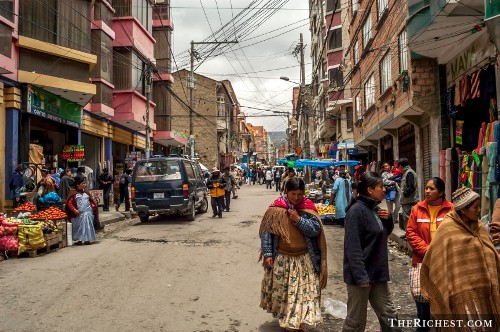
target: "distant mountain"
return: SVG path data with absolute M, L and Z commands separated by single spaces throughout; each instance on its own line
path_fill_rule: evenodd
M 283 143 L 287 141 L 287 135 L 285 131 L 280 131 L 276 132 L 268 132 L 268 134 L 272 142 L 275 146 L 282 146 L 285 144 Z

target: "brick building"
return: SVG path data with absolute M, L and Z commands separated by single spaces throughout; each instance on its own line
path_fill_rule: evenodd
M 239 147 L 236 138 L 240 136 L 238 122 L 239 104 L 229 81 L 217 81 L 195 73 L 194 76 L 195 80 L 193 116 L 193 133 L 195 140 L 195 153 L 200 158 L 200 162 L 210 168 L 215 167 L 222 168 L 236 162 L 236 152 Z M 173 93 L 176 97 L 172 99 L 171 110 L 172 117 L 170 126 L 184 135 L 189 135 L 190 122 L 189 113 L 189 93 L 186 82 L 190 72 L 184 69 L 173 73 L 174 81 L 172 88 Z

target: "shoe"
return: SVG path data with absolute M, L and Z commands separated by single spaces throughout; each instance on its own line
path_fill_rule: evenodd
M 237 195 L 232 198 L 236 199 L 238 198 L 238 195 Z
M 219 213 L 218 217 L 219 215 L 219 218 L 222 218 L 222 213 Z
M 228 212 L 231 210 L 229 209 L 224 210 L 227 212 Z
M 212 218 L 215 218 L 217 215 L 218 214 L 213 214 Z
M 90 245 L 92 243 L 90 241 L 86 241 L 82 244 L 86 245 Z
M 115 210 L 118 211 L 119 211 L 119 205 L 115 205 Z
M 77 241 L 72 244 L 74 245 L 82 245 L 82 241 Z

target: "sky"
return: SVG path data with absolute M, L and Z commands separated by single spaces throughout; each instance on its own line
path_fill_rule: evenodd
M 219 81 L 226 79 L 230 80 L 242 110 L 247 116 L 247 121 L 258 126 L 263 125 L 267 131 L 285 131 L 287 127 L 286 115 L 264 116 L 274 113 L 270 111 L 292 112 L 292 89 L 300 83 L 300 57 L 293 54 L 298 44 L 301 32 L 304 39 L 305 79 L 306 85 L 311 77 L 310 41 L 308 0 L 171 0 L 173 29 L 173 56 L 172 70 L 190 69 L 190 42 L 238 41 L 234 44 L 208 45 L 196 44 L 195 49 L 201 61 L 195 61 L 195 73 L 203 75 Z M 290 81 L 279 80 L 281 76 L 288 77 Z

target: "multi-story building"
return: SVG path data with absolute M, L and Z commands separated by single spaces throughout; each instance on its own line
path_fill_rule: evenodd
M 314 156 L 321 158 L 349 159 L 348 148 L 354 148 L 352 130 L 352 105 L 349 82 L 344 80 L 345 74 L 349 72 L 350 68 L 348 61 L 344 61 L 343 49 L 349 44 L 349 26 L 347 18 L 349 7 L 348 0 L 310 0 L 309 5 L 311 39 L 312 81 L 310 86 L 312 102 L 312 119 L 314 138 Z M 343 142 L 339 149 L 339 153 L 334 156 L 328 155 L 328 146 L 333 142 Z
M 105 165 L 112 169 L 120 169 L 133 162 L 131 152 L 139 153 L 146 150 L 146 127 L 151 134 L 156 128 L 155 108 L 160 107 L 160 115 L 168 114 L 169 99 L 162 98 L 158 90 L 155 98 L 150 91 L 150 81 L 160 82 L 164 85 L 171 81 L 169 60 L 170 48 L 158 47 L 155 51 L 155 42 L 160 41 L 164 46 L 170 42 L 169 1 L 130 0 L 62 1 L 9 0 L 0 3 L 0 94 L 1 126 L 6 135 L 0 139 L 1 153 L 5 154 L 6 164 L 0 177 L 0 183 L 7 183 L 16 165 L 22 162 L 32 162 L 52 167 L 85 165 L 95 170 Z M 85 150 L 85 160 L 65 159 L 64 147 L 69 145 L 83 145 Z M 0 188 L 0 206 L 10 195 L 3 184 Z M 171 144 L 172 140 L 162 142 L 161 134 L 157 142 L 163 144 Z M 162 124 L 160 133 L 171 128 Z M 182 144 L 182 139 L 174 138 L 175 144 Z M 154 63 L 163 67 L 155 70 Z
M 350 0 L 349 10 L 350 30 L 350 42 L 346 49 L 346 54 L 352 65 L 352 70 L 346 79 L 350 79 L 354 111 L 354 138 L 356 146 L 364 147 L 368 152 L 368 162 L 377 162 L 377 171 L 381 162 L 389 162 L 402 157 L 408 158 L 412 167 L 418 172 L 419 188 L 423 188 L 424 180 L 438 174 L 439 158 L 439 145 L 430 143 L 439 141 L 440 118 L 439 114 L 438 71 L 437 60 L 411 56 L 407 46 L 407 15 L 401 15 L 408 10 L 409 1 L 403 0 L 375 0 L 359 2 Z
M 192 121 L 196 153 L 202 163 L 209 167 L 218 167 L 223 168 L 235 162 L 238 149 L 236 138 L 240 136 L 238 125 L 239 104 L 229 81 L 219 81 L 194 73 L 194 77 L 196 84 L 193 90 L 193 115 L 190 121 L 189 112 L 189 92 L 186 86 L 190 72 L 184 69 L 173 73 L 174 81 L 172 88 L 173 99 L 171 106 L 172 115 L 171 126 L 185 135 L 189 135 L 190 122 Z

